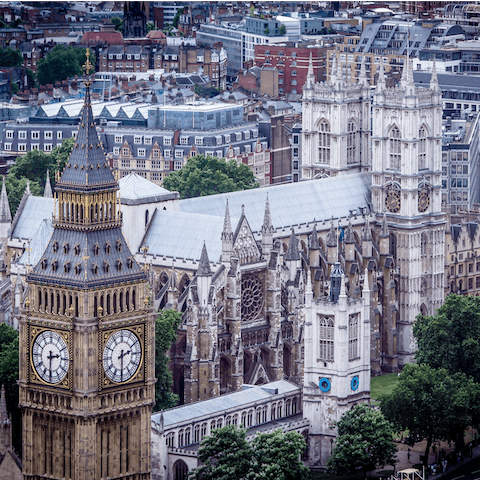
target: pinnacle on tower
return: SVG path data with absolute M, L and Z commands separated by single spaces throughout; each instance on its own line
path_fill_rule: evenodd
M 268 234 L 273 234 L 273 229 L 274 231 L 273 225 L 271 219 L 271 214 L 270 210 L 268 192 L 267 194 L 265 208 L 264 219 L 262 227 L 261 232 L 263 235 Z
M 383 216 L 381 228 L 380 232 L 380 236 L 386 237 L 389 236 L 389 230 L 387 220 L 386 213 L 384 213 Z
M 314 83 L 315 83 L 315 78 L 314 74 L 313 65 L 312 53 L 310 53 L 308 70 L 306 80 L 306 87 L 308 88 L 312 88 Z
M 331 69 L 330 76 L 330 83 L 335 84 L 336 82 L 337 77 L 336 76 L 337 71 L 336 66 L 337 59 L 335 54 L 333 54 L 332 59 Z
M 204 242 L 203 246 L 199 263 L 199 266 L 197 270 L 197 275 L 200 276 L 208 276 L 212 275 L 212 273 L 209 260 L 205 242 Z
M 380 64 L 379 69 L 379 74 L 377 82 L 376 92 L 380 92 L 384 90 L 386 87 L 385 74 L 383 64 Z
M 47 168 L 47 174 L 44 191 L 44 198 L 53 198 L 53 194 L 49 176 L 49 171 Z
M 337 245 L 337 238 L 334 227 L 333 220 L 333 216 L 331 220 L 330 230 L 328 234 L 327 235 L 327 246 L 330 247 L 336 247 Z
M 339 262 L 337 261 L 334 266 L 330 275 L 331 282 L 330 293 L 330 301 L 333 303 L 337 303 L 339 296 L 341 292 L 341 287 L 343 272 Z
M 363 292 L 369 292 L 370 290 L 368 274 L 368 270 L 369 269 L 365 268 L 364 275 L 364 285 Z
M 439 88 L 438 78 L 437 76 L 436 63 L 435 58 L 433 62 L 432 73 L 430 83 L 430 88 L 433 92 L 438 93 L 440 89 Z
M 366 72 L 365 55 L 362 55 L 360 70 L 358 78 L 358 83 L 364 86 L 369 87 L 369 80 Z
M 367 241 L 372 240 L 371 231 L 371 229 L 368 215 L 365 215 L 365 223 L 363 228 L 362 229 L 363 234 L 361 239 Z
M 291 234 L 287 253 L 285 257 L 285 260 L 300 260 L 300 257 L 298 249 L 298 240 L 295 233 L 293 228 L 292 227 Z
M 319 248 L 318 236 L 317 234 L 316 227 L 316 223 L 314 223 L 311 236 L 310 237 L 310 250 L 318 250 Z
M 230 217 L 228 200 L 227 198 L 225 213 L 223 230 L 222 232 L 221 239 L 224 241 L 232 241 L 233 239 L 233 232 L 231 224 L 231 219 Z
M 11 222 L 12 219 L 11 214 L 5 183 L 5 177 L 3 177 L 3 183 L 0 198 L 0 222 Z
M 30 185 L 30 181 L 28 180 L 27 179 L 27 183 L 24 195 L 31 195 Z
M 353 230 L 352 225 L 351 218 L 350 216 L 345 236 L 345 242 L 348 243 L 355 243 L 355 239 L 353 234 Z

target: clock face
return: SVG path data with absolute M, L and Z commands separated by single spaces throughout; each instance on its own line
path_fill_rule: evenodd
M 43 331 L 35 340 L 32 349 L 32 358 L 34 367 L 38 375 L 47 383 L 54 384 L 61 382 L 67 374 L 69 365 L 69 355 L 68 348 L 64 339 L 58 333 L 51 331 Z
M 429 192 L 427 189 L 421 190 L 418 196 L 418 208 L 419 212 L 423 213 L 424 212 L 428 209 L 430 201 Z
M 131 378 L 137 371 L 141 361 L 142 351 L 139 338 L 130 330 L 120 330 L 111 335 L 105 346 L 103 356 L 103 363 L 105 372 L 109 379 L 117 383 L 125 382 Z
M 392 189 L 387 192 L 386 200 L 385 201 L 385 205 L 388 211 L 392 213 L 396 213 L 399 212 L 401 205 L 401 200 L 400 193 L 397 189 Z

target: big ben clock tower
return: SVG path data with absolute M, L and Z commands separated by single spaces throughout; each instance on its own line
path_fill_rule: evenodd
M 145 480 L 150 478 L 150 419 L 154 396 L 154 316 L 149 304 L 146 273 L 138 266 L 121 232 L 121 215 L 117 198 L 118 185 L 107 162 L 96 131 L 91 107 L 90 88 L 91 82 L 87 79 L 84 104 L 76 141 L 66 166 L 56 185 L 56 202 L 53 234 L 41 259 L 27 277 L 28 293 L 20 323 L 20 402 L 23 412 L 23 471 L 25 479 L 47 479 L 98 480 L 104 478 Z M 92 68 L 87 53 L 86 74 Z

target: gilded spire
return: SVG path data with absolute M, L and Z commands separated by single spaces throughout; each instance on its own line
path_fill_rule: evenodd
M 49 171 L 47 168 L 47 174 L 44 191 L 44 198 L 53 198 L 53 194 L 49 176 Z
M 3 183 L 0 198 L 0 222 L 11 222 L 12 219 L 9 204 L 5 183 L 5 177 L 3 177 Z

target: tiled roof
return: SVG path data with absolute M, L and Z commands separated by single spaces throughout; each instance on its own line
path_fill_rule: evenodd
M 119 44 L 123 44 L 124 42 L 121 32 L 116 31 L 114 32 L 85 32 L 80 42 L 80 43 L 84 44 L 91 43 L 105 43 L 109 45 Z

